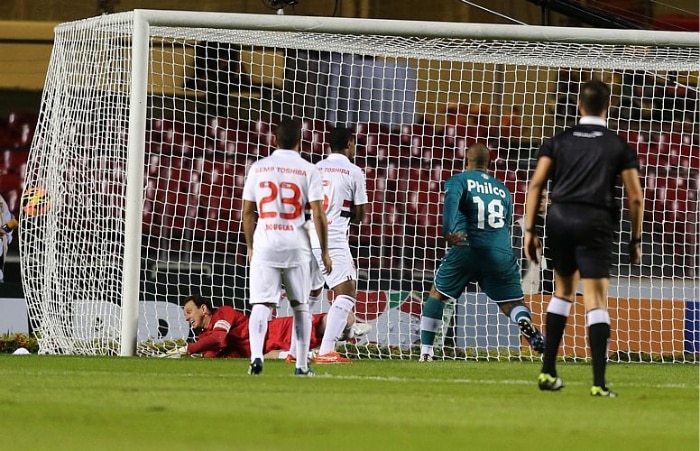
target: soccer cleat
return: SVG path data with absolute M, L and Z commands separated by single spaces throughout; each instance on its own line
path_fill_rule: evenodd
M 351 327 L 354 337 L 359 337 L 363 336 L 367 334 L 372 330 L 372 326 L 370 324 L 366 323 L 356 323 Z
M 325 354 L 320 354 L 316 355 L 314 359 L 314 363 L 319 364 L 332 364 L 347 363 L 351 363 L 351 360 L 342 356 L 336 351 L 332 351 Z
M 422 354 L 419 358 L 418 362 L 432 362 L 433 360 L 433 356 L 429 354 Z
M 541 332 L 533 325 L 529 319 L 525 318 L 521 318 L 518 322 L 518 326 L 522 335 L 526 337 L 529 343 L 531 348 L 535 351 L 539 353 L 543 353 L 545 349 L 545 338 Z
M 295 376 L 308 377 L 313 377 L 315 376 L 315 372 L 309 367 L 305 370 L 300 368 L 295 368 L 295 372 L 294 374 Z
M 248 371 L 249 376 L 250 375 L 257 375 L 261 373 L 263 369 L 263 364 L 262 359 L 259 358 L 255 358 L 250 364 Z
M 296 357 L 291 354 L 287 354 L 287 355 L 285 358 L 285 363 L 291 364 L 289 363 L 295 363 L 296 361 Z
M 591 395 L 591 396 L 606 397 L 614 398 L 618 396 L 617 393 L 614 392 L 610 390 L 606 387 L 596 386 L 592 386 L 590 391 Z
M 559 378 L 546 373 L 540 373 L 538 379 L 539 389 L 543 391 L 557 391 L 564 387 L 563 381 Z

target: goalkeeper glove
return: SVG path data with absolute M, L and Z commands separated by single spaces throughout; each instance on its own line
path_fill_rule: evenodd
M 186 346 L 182 346 L 174 349 L 169 350 L 164 353 L 160 355 L 160 357 L 167 358 L 180 358 L 184 356 L 187 356 L 187 348 Z

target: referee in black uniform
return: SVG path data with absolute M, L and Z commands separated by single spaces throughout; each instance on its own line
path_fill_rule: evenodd
M 550 196 L 552 203 L 548 210 L 546 225 L 555 277 L 555 291 L 547 307 L 546 324 L 546 342 L 542 369 L 538 381 L 540 390 L 556 391 L 564 387 L 555 366 L 558 351 L 580 278 L 583 285 L 584 304 L 587 314 L 588 336 L 592 360 L 593 378 L 592 396 L 616 397 L 615 393 L 608 389 L 605 379 L 608 343 L 610 336 L 610 319 L 607 309 L 607 296 L 612 258 L 614 234 L 619 222 L 620 207 L 615 198 L 616 178 L 621 175 L 630 212 L 631 236 L 628 248 L 631 264 L 639 264 L 643 209 L 643 194 L 639 178 L 639 162 L 636 154 L 621 137 L 606 127 L 606 120 L 610 97 L 610 88 L 600 80 L 589 80 L 581 86 L 578 106 L 582 117 L 579 123 L 543 143 L 539 150 L 537 166 L 529 184 L 526 206 L 524 247 L 528 259 L 537 262 L 541 253 L 541 244 L 535 229 L 535 221 L 542 191 L 551 179 Z

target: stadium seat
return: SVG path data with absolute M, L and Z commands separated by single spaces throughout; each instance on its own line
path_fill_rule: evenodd
M 198 214 L 199 218 L 197 229 L 203 228 L 203 232 L 208 236 L 216 235 L 223 240 L 225 236 L 221 234 L 238 233 L 241 226 L 241 215 L 243 204 L 241 197 L 230 197 L 224 194 L 222 195 L 212 195 L 206 198 L 208 204 L 204 205 L 200 205 Z
M 213 186 L 218 186 L 231 189 L 235 186 L 243 186 L 245 175 L 245 166 L 241 164 L 236 163 L 237 160 L 230 160 L 218 159 L 216 160 L 204 160 L 202 164 L 200 180 L 202 187 L 201 193 L 206 187 Z
M 172 237 L 181 236 L 193 228 L 195 219 L 197 215 L 197 205 L 198 199 L 188 193 L 176 191 L 178 181 L 152 180 L 146 185 L 143 221 L 144 233 L 164 237 Z
M 479 127 L 479 126 L 459 124 L 447 124 L 444 130 L 444 134 L 446 138 L 446 144 L 456 146 L 463 142 L 462 148 L 468 148 L 482 138 L 486 138 L 488 133 L 487 132 L 488 128 Z
M 31 144 L 37 124 L 38 117 L 36 113 L 30 112 L 11 112 L 8 117 L 7 124 L 7 129 L 13 138 L 13 147 L 22 148 L 28 148 Z
M 175 155 L 151 154 L 148 159 L 149 163 L 146 169 L 145 176 L 149 179 L 156 179 L 165 180 L 172 182 L 172 186 L 178 186 L 178 191 L 183 192 L 190 193 L 192 189 L 191 185 L 199 179 L 199 173 L 193 169 L 194 164 L 197 160 L 187 156 Z
M 361 123 L 357 123 L 354 128 L 357 143 L 362 145 L 366 144 L 367 140 L 367 136 L 371 134 L 376 135 L 388 135 L 391 133 L 391 129 L 387 126 L 383 124 L 377 123 L 367 123 L 363 122 Z
M 408 155 L 403 151 L 405 150 L 401 145 L 398 135 L 392 134 L 385 134 L 380 133 L 376 134 L 368 134 L 364 144 L 358 145 L 357 154 L 366 157 L 367 161 L 372 161 L 379 165 L 383 165 L 388 161 L 397 164 L 408 164 Z
M 331 129 L 330 125 L 323 121 L 317 120 L 305 120 L 302 125 L 302 135 L 300 151 L 309 161 L 315 162 L 322 158 L 327 153 L 328 133 Z
M 28 150 L 12 149 L 7 149 L 0 151 L 0 175 L 11 173 L 15 173 L 24 177 L 26 170 L 28 155 Z
M 497 176 L 508 188 L 513 196 L 513 216 L 515 220 L 524 214 L 524 209 L 527 191 L 529 176 L 527 170 L 518 169 L 516 170 L 506 170 L 504 179 Z
M 276 128 L 276 124 L 270 121 L 264 120 L 255 121 L 251 130 L 251 140 L 259 144 L 274 148 L 276 145 L 276 139 L 275 134 Z

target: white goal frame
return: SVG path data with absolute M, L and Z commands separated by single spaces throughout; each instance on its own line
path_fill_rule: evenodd
M 402 21 L 269 15 L 231 14 L 151 10 L 135 10 L 131 12 L 99 18 L 101 26 L 113 21 L 124 21 L 128 15 L 133 22 L 130 81 L 128 139 L 127 143 L 128 157 L 125 218 L 121 322 L 120 356 L 132 356 L 136 354 L 139 316 L 139 297 L 142 226 L 142 210 L 135 206 L 143 206 L 144 200 L 144 169 L 145 143 L 142 137 L 146 134 L 150 30 L 151 26 L 221 28 L 228 29 L 304 32 L 359 35 L 396 36 L 419 36 L 431 38 L 531 41 L 605 45 L 609 44 L 681 47 L 698 47 L 699 33 L 632 30 L 614 30 L 512 25 Z M 71 27 L 93 27 L 97 18 L 71 23 Z

